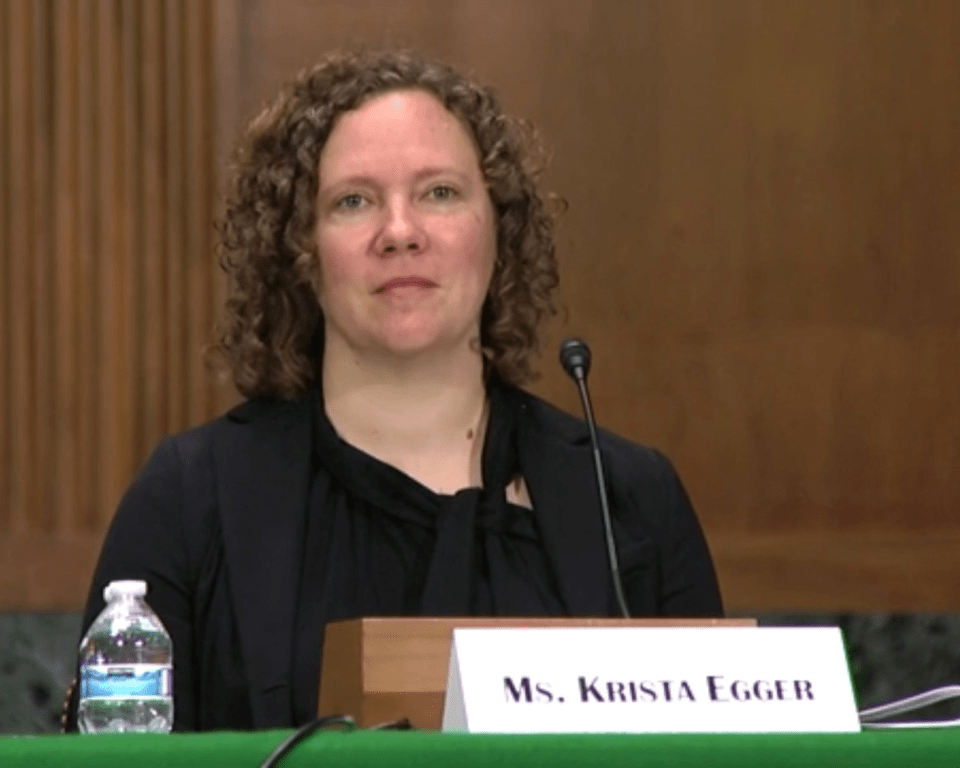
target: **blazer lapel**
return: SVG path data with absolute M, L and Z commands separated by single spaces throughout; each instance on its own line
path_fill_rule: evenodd
M 590 445 L 585 426 L 568 416 L 531 400 L 520 404 L 519 452 L 522 472 L 529 490 L 535 514 L 568 611 L 575 616 L 608 616 L 611 590 L 603 527 Z M 560 429 L 547 428 L 547 423 L 556 421 Z
M 310 397 L 292 401 L 252 401 L 238 407 L 229 416 L 232 427 L 214 447 L 218 476 L 218 500 L 221 513 L 227 569 L 244 661 L 251 689 L 251 705 L 255 728 L 285 727 L 292 723 L 291 656 L 301 563 L 305 507 L 308 503 L 311 444 Z

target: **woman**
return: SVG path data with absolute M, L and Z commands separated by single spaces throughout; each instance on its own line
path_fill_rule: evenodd
M 532 133 L 501 111 L 494 95 L 445 66 L 402 53 L 336 55 L 303 75 L 251 124 L 242 140 L 222 231 L 222 263 L 230 281 L 220 350 L 246 402 L 220 419 L 162 442 L 128 491 L 107 536 L 92 588 L 84 628 L 102 608 L 101 589 L 112 578 L 143 578 L 151 585 L 148 599 L 174 638 L 175 729 L 281 728 L 302 723 L 315 716 L 323 627 L 328 621 L 363 615 L 602 615 L 615 613 L 585 425 L 517 388 L 531 378 L 539 321 L 552 312 L 557 277 L 551 212 L 537 185 L 539 169 Z M 657 452 L 602 434 L 625 594 L 634 615 L 717 615 L 722 611 L 714 571 L 698 522 L 668 461 Z

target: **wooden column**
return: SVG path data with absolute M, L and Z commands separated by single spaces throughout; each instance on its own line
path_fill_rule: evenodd
M 120 495 L 159 437 L 211 417 L 228 397 L 205 373 L 200 351 L 212 338 L 217 268 L 213 251 L 214 127 L 211 3 L 186 0 L 8 0 L 0 4 L 0 408 L 0 609 L 73 609 L 82 604 L 96 553 Z

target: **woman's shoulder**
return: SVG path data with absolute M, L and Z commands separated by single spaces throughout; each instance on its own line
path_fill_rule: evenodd
M 145 470 L 168 468 L 174 465 L 182 467 L 192 465 L 209 458 L 213 449 L 219 444 L 228 443 L 247 431 L 269 429 L 277 427 L 281 428 L 290 421 L 309 418 L 309 398 L 290 400 L 266 397 L 258 397 L 242 401 L 221 414 L 204 422 L 176 433 L 171 433 L 159 441 L 145 466 Z
M 590 442 L 588 426 L 583 418 L 570 414 L 547 401 L 525 390 L 510 386 L 504 385 L 505 394 L 521 415 L 523 428 L 541 431 L 546 437 L 574 445 L 589 446 Z M 605 462 L 628 466 L 635 472 L 638 466 L 646 467 L 651 473 L 672 472 L 670 462 L 657 448 L 630 440 L 608 429 L 598 426 L 598 439 Z

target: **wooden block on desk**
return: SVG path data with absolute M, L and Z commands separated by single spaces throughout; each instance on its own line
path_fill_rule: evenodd
M 418 729 L 435 730 L 441 727 L 453 629 L 459 628 L 620 627 L 737 626 L 756 626 L 754 619 L 682 619 L 660 618 L 628 619 L 600 618 L 381 618 L 377 617 L 334 622 L 326 626 L 319 695 L 319 715 L 345 714 L 352 716 L 360 727 L 370 727 L 406 718 Z

